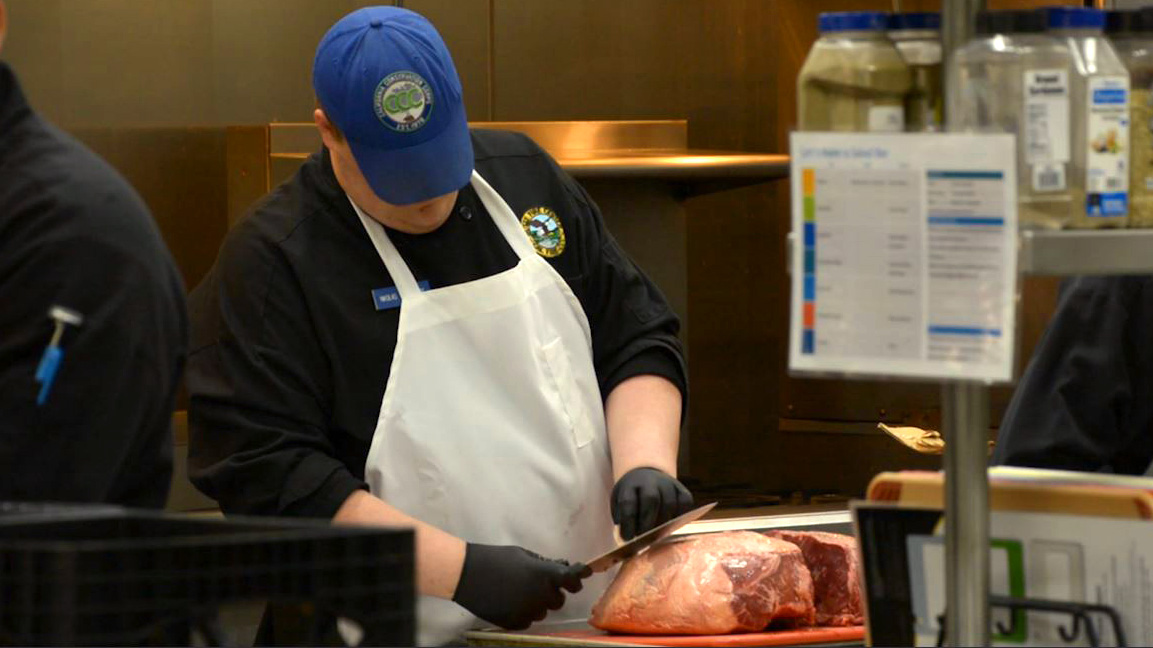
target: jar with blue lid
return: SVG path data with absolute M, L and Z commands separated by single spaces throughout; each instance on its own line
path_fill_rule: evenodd
M 1153 6 L 1138 10 L 1108 12 L 1105 33 L 1130 74 L 1130 129 L 1129 227 L 1153 228 Z
M 958 81 L 956 91 L 950 96 L 947 114 L 950 130 L 969 132 L 1003 132 L 1016 134 L 1017 144 L 1018 220 L 1023 228 L 1060 228 L 1072 225 L 1075 208 L 1084 197 L 1071 162 L 1073 107 L 1070 97 L 1073 72 L 1073 56 L 1067 43 L 1047 32 L 1047 20 L 1044 13 L 1036 10 L 981 11 L 976 18 L 976 37 L 955 53 L 952 60 Z
M 821 14 L 818 21 L 820 35 L 808 53 L 798 79 L 798 128 L 809 131 L 873 132 L 899 132 L 905 129 L 905 98 L 911 87 L 911 75 L 909 67 L 887 35 L 889 16 L 882 12 L 836 12 Z

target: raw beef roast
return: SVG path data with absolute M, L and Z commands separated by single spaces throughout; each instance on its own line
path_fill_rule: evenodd
M 811 624 L 815 614 L 811 576 L 798 546 L 756 532 L 737 531 L 687 537 L 656 546 L 625 563 L 616 578 L 594 607 L 590 623 L 602 630 L 638 634 L 717 634 L 763 630 L 776 619 L 789 619 L 802 624 Z
M 853 537 L 836 533 L 775 530 L 767 533 L 772 537 L 787 541 L 800 547 L 812 576 L 817 624 L 824 626 L 850 626 L 863 624 L 864 618 L 860 577 L 861 563 L 856 541 Z

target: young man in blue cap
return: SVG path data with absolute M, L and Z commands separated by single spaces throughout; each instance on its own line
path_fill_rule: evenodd
M 147 207 L 120 174 L 79 142 L 41 119 L 30 107 L 12 70 L 0 61 L 0 467 L 0 501 L 106 503 L 161 509 L 166 501 L 172 473 L 172 413 L 187 348 L 188 326 L 182 280 Z M 7 22 L 6 4 L 0 0 L 0 47 L 2 51 Z
M 417 531 L 420 644 L 444 643 L 481 622 L 521 629 L 563 607 L 558 618 L 583 618 L 604 584 L 602 575 L 581 589 L 586 567 L 557 559 L 587 559 L 612 547 L 614 519 L 627 539 L 691 507 L 691 495 L 674 477 L 686 375 L 676 319 L 658 290 L 618 248 L 588 195 L 530 140 L 516 133 L 468 130 L 457 73 L 443 41 L 425 18 L 401 8 L 377 7 L 356 11 L 334 25 L 319 44 L 312 79 L 320 105 L 314 116 L 325 146 L 294 177 L 271 193 L 229 234 L 213 272 L 192 295 L 194 348 L 190 361 L 191 475 L 227 512 L 330 517 L 339 522 L 413 525 Z

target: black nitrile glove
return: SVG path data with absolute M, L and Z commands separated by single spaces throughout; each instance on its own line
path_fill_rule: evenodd
M 468 543 L 466 547 L 466 554 L 460 579 L 452 600 L 478 617 L 506 629 L 519 630 L 545 618 L 549 610 L 558 610 L 563 606 L 565 597 L 561 589 L 576 593 L 582 589 L 582 578 L 588 575 L 586 566 L 579 563 L 570 565 L 567 561 L 547 559 L 517 546 L 500 546 Z
M 676 479 L 664 472 L 654 468 L 641 467 L 633 469 L 621 477 L 614 487 L 611 496 L 611 512 L 613 521 L 620 526 L 620 536 L 627 541 L 691 509 L 694 500 L 688 489 Z

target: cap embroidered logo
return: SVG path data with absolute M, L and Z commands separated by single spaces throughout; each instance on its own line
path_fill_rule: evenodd
M 409 71 L 400 71 L 388 75 L 379 83 L 374 94 L 374 109 L 377 116 L 386 127 L 398 132 L 404 133 L 416 131 L 427 123 L 433 109 L 434 99 L 431 87 L 419 74 Z

